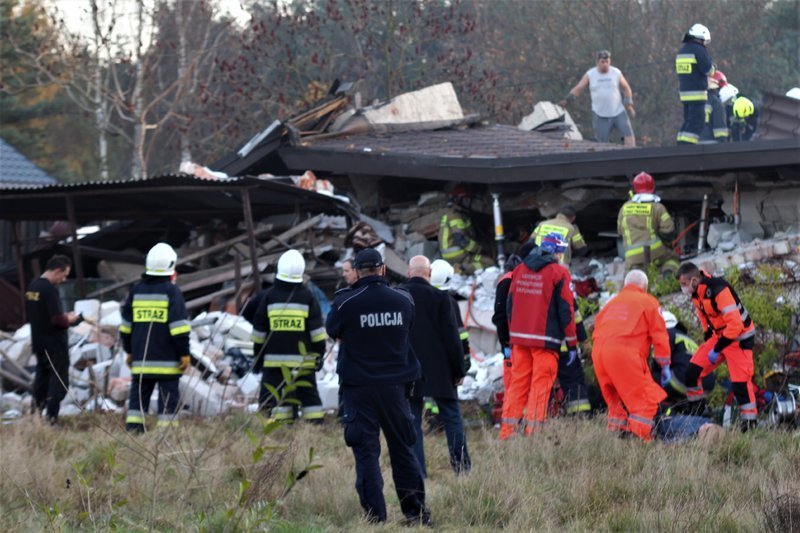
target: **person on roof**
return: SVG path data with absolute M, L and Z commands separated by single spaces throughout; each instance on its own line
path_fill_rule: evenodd
M 611 53 L 607 50 L 602 50 L 596 53 L 596 66 L 588 70 L 577 84 L 569 92 L 565 99 L 560 101 L 559 105 L 565 107 L 570 103 L 588 86 L 590 90 L 592 113 L 592 122 L 595 138 L 599 142 L 609 142 L 610 135 L 612 128 L 616 128 L 619 133 L 623 137 L 625 146 L 632 147 L 636 146 L 631 120 L 636 116 L 632 98 L 632 90 L 625 77 L 619 69 L 611 66 Z
M 625 271 L 645 266 L 650 262 L 656 263 L 665 271 L 674 272 L 678 267 L 678 258 L 672 247 L 672 242 L 675 237 L 675 225 L 669 213 L 662 203 L 660 197 L 655 194 L 655 182 L 652 176 L 645 172 L 641 172 L 633 180 L 634 195 L 623 205 L 618 214 L 618 232 L 622 238 L 625 251 Z
M 577 213 L 574 207 L 570 205 L 564 205 L 560 209 L 556 217 L 540 222 L 533 232 L 533 236 L 536 245 L 540 245 L 544 236 L 550 233 L 558 233 L 568 243 L 568 247 L 562 257 L 562 263 L 569 268 L 573 254 L 577 257 L 585 256 L 588 252 L 588 248 L 584 239 L 575 223 Z
M 640 270 L 633 270 L 625 276 L 623 289 L 605 305 L 595 319 L 592 355 L 596 377 L 608 409 L 608 429 L 625 435 L 628 431 L 645 441 L 651 441 L 659 404 L 667 395 L 647 371 L 647 360 L 653 347 L 655 360 L 662 369 L 662 384 L 670 381 L 670 345 L 665 323 L 659 312 L 660 304 L 656 298 L 647 293 L 648 281 L 647 275 Z
M 706 48 L 711 39 L 709 29 L 701 24 L 694 24 L 683 37 L 683 44 L 676 56 L 676 71 L 679 82 L 680 100 L 683 105 L 684 121 L 677 135 L 677 144 L 698 144 L 705 122 L 705 106 L 707 101 L 708 77 L 713 75 L 715 71 L 715 66 Z
M 507 303 L 509 331 L 509 341 L 511 345 L 513 366 L 510 389 L 505 393 L 500 432 L 501 441 L 510 438 L 524 422 L 524 434 L 528 436 L 541 429 L 546 421 L 547 411 L 552 389 L 558 371 L 559 353 L 562 343 L 566 341 L 570 358 L 577 358 L 577 339 L 574 312 L 574 298 L 571 288 L 572 281 L 568 270 L 560 264 L 558 255 L 565 252 L 567 244 L 559 234 L 553 233 L 545 236 L 538 248 L 534 249 L 514 270 Z
M 715 371 L 722 362 L 727 362 L 734 396 L 738 403 L 742 430 L 746 431 L 755 427 L 757 410 L 754 385 L 752 381 L 754 369 L 753 352 L 755 341 L 755 325 L 733 287 L 722 277 L 712 277 L 693 263 L 688 262 L 681 265 L 676 274 L 683 293 L 691 297 L 706 340 L 695 353 L 691 360 L 685 376 L 688 400 L 695 405 L 692 414 L 702 415 L 706 406 L 704 389 L 700 380 Z
M 730 139 L 735 142 L 751 140 L 758 127 L 759 117 L 759 111 L 758 107 L 754 101 L 741 94 L 737 88 L 731 84 L 727 84 L 724 88 L 720 90 L 720 97 L 722 102 L 725 107 L 725 112 L 730 133 Z
M 720 90 L 727 85 L 727 79 L 724 73 L 717 70 L 708 80 L 708 98 L 705 108 L 705 125 L 700 139 L 701 143 L 728 142 L 729 133 L 725 108 L 719 96 Z

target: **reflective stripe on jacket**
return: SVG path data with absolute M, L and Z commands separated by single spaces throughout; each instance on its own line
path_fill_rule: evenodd
M 675 66 L 679 81 L 680 100 L 684 102 L 703 101 L 707 100 L 708 78 L 714 73 L 715 69 L 713 62 L 704 45 L 692 40 L 684 43 L 676 55 Z
M 121 318 L 120 333 L 125 351 L 132 356 L 131 373 L 153 377 L 175 377 L 181 375 L 180 364 L 181 357 L 190 355 L 189 344 L 190 329 L 184 299 L 180 290 L 166 277 L 145 276 L 143 280 L 136 284 L 131 291 L 121 309 Z
M 746 341 L 751 342 L 755 334 L 755 329 L 752 319 L 733 288 L 725 279 L 717 277 L 710 277 L 706 272 L 702 272 L 700 283 L 692 297 L 693 302 L 703 330 L 712 332 L 719 338 L 714 349 L 719 352 L 732 343 L 738 341 Z
M 574 225 L 563 214 L 559 214 L 554 218 L 541 222 L 536 228 L 533 233 L 536 245 L 540 245 L 543 237 L 551 233 L 555 233 L 561 235 L 570 245 L 562 258 L 561 263 L 567 265 L 571 262 L 572 252 L 586 247 L 585 241 L 578 228 Z
M 324 355 L 326 335 L 318 302 L 311 291 L 303 285 L 276 280 L 274 285 L 265 292 L 253 319 L 253 329 L 252 338 L 258 366 L 268 367 L 314 368 L 318 357 Z
M 471 254 L 479 251 L 478 243 L 472 239 L 471 222 L 463 213 L 454 209 L 447 209 L 440 220 L 439 238 L 439 242 L 441 254 L 444 259 L 451 262 L 460 262 L 466 254 Z
M 622 237 L 626 258 L 643 254 L 645 245 L 652 250 L 664 246 L 659 235 L 668 234 L 674 231 L 674 222 L 665 207 L 659 202 L 650 202 L 636 201 L 639 195 L 625 203 L 620 210 L 618 216 L 618 232 Z

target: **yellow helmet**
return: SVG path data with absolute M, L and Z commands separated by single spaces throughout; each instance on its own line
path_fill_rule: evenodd
M 733 105 L 733 113 L 735 117 L 740 118 L 746 118 L 754 114 L 754 105 L 752 101 L 745 97 L 737 97 Z

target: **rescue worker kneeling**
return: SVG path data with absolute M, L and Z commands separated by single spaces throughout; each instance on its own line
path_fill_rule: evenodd
M 650 441 L 659 404 L 667 397 L 666 392 L 652 379 L 647 361 L 652 345 L 655 359 L 662 369 L 662 384 L 670 381 L 670 345 L 665 323 L 659 312 L 660 305 L 657 299 L 647 293 L 648 280 L 646 274 L 639 270 L 633 270 L 626 276 L 623 289 L 607 303 L 597 316 L 593 336 L 592 358 L 598 383 L 608 408 L 608 428 L 613 431 L 630 432 L 646 441 Z
M 754 386 L 752 380 L 754 371 L 753 350 L 755 339 L 755 325 L 732 286 L 722 278 L 710 276 L 691 262 L 686 262 L 679 268 L 677 275 L 682 291 L 691 297 L 706 340 L 694 354 L 686 372 L 687 399 L 692 407 L 692 414 L 702 415 L 707 405 L 701 379 L 713 373 L 722 361 L 727 363 L 734 395 L 738 403 L 743 431 L 756 427 L 757 408 Z
M 319 304 L 309 289 L 303 285 L 305 262 L 301 254 L 295 250 L 289 250 L 279 258 L 275 283 L 264 295 L 254 316 L 252 338 L 256 355 L 256 368 L 263 367 L 259 403 L 262 409 L 270 409 L 272 418 L 276 420 L 290 420 L 294 418 L 296 406 L 286 402 L 290 397 L 299 400 L 302 419 L 314 422 L 322 422 L 324 414 L 316 383 L 315 371 L 321 369 L 326 336 Z M 295 387 L 286 382 L 283 369 L 289 369 L 292 375 L 292 381 L 304 381 L 311 385 L 302 384 Z M 279 393 L 277 398 L 270 392 L 270 388 Z
M 510 388 L 505 395 L 501 422 L 500 439 L 507 439 L 517 430 L 527 405 L 525 417 L 525 434 L 529 435 L 543 426 L 552 389 L 558 370 L 559 352 L 562 342 L 566 341 L 572 356 L 577 357 L 577 341 L 574 317 L 574 297 L 570 287 L 571 279 L 569 272 L 559 261 L 568 244 L 559 235 L 554 233 L 546 235 L 540 246 L 532 251 L 514 271 L 508 297 L 509 337 L 512 348 L 511 356 L 513 367 Z
M 122 320 L 120 327 L 121 338 L 133 378 L 126 421 L 126 431 L 142 432 L 152 393 L 157 384 L 159 388 L 158 427 L 178 425 L 176 416 L 179 405 L 179 379 L 183 372 L 191 363 L 189 344 L 190 329 L 184 299 L 180 290 L 174 284 L 177 255 L 173 248 L 165 243 L 157 243 L 146 255 L 146 269 L 141 281 L 134 286 L 121 309 Z

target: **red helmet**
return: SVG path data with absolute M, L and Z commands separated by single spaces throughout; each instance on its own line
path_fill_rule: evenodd
M 634 178 L 633 183 L 634 192 L 638 194 L 651 193 L 655 192 L 655 182 L 652 176 L 645 172 L 641 172 Z
M 726 77 L 724 73 L 718 70 L 717 69 L 711 77 L 712 79 L 716 81 L 720 89 L 721 88 L 728 84 Z

